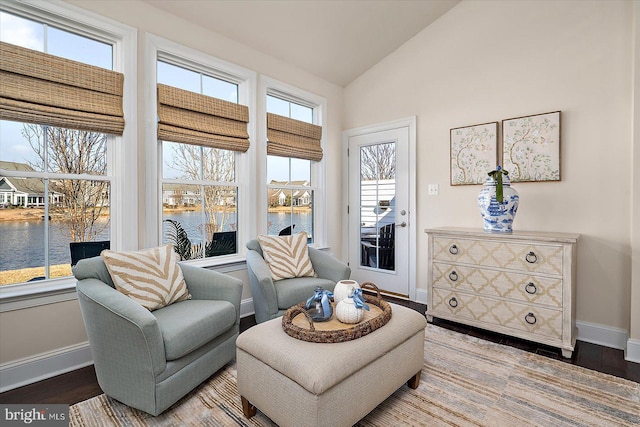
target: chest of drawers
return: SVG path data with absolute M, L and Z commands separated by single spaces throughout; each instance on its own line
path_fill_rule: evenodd
M 428 236 L 428 281 L 427 285 L 428 301 L 427 318 L 431 321 L 435 317 L 449 320 L 529 340 L 560 348 L 564 357 L 570 358 L 574 349 L 576 337 L 575 317 L 576 249 L 579 235 L 566 233 L 530 232 L 515 232 L 507 234 L 486 233 L 482 230 L 455 228 L 425 229 Z

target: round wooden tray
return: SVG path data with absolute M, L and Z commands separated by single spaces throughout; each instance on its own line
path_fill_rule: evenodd
M 391 308 L 387 302 L 382 299 L 378 288 L 372 282 L 366 282 L 361 285 L 361 289 L 372 289 L 376 291 L 377 296 L 363 295 L 371 310 L 366 312 L 363 320 L 356 324 L 346 324 L 337 320 L 335 316 L 335 306 L 332 302 L 334 313 L 331 319 L 325 322 L 314 322 L 305 309 L 305 301 L 288 309 L 283 316 L 282 321 L 283 330 L 289 335 L 300 340 L 319 343 L 333 343 L 349 341 L 364 336 L 385 325 L 391 319 Z

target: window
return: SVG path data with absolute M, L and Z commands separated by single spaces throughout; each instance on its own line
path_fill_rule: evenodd
M 281 235 L 307 232 L 309 244 L 324 241 L 324 238 L 318 239 L 318 234 L 322 230 L 321 223 L 318 219 L 318 200 L 323 200 L 317 196 L 322 193 L 322 162 L 305 158 L 283 156 L 268 153 L 266 158 L 267 170 L 266 178 L 267 188 L 267 207 L 266 232 L 271 235 Z M 266 91 L 266 112 L 275 115 L 314 125 L 321 123 L 320 114 L 321 108 L 318 98 L 311 102 L 301 97 L 309 95 L 288 87 L 286 92 L 279 90 L 278 82 L 271 82 L 271 88 Z M 269 144 L 274 141 L 271 134 L 273 126 L 269 121 L 275 117 L 268 115 L 267 122 Z M 286 148 L 279 151 L 287 153 Z M 318 145 L 321 159 L 321 149 Z
M 229 141 L 222 141 L 228 136 L 222 136 L 220 140 L 200 142 L 188 138 L 174 142 L 170 140 L 173 135 L 167 130 L 168 125 L 163 128 L 169 109 L 162 106 L 169 90 L 188 98 L 192 97 L 205 103 L 209 101 L 220 104 L 224 108 L 234 105 L 240 111 L 250 111 L 251 93 L 254 88 L 255 74 L 251 72 L 157 37 L 149 35 L 148 42 L 149 54 L 155 54 L 153 70 L 156 74 L 157 88 L 153 88 L 160 101 L 160 108 L 152 114 L 159 114 L 160 122 L 157 139 L 150 153 L 155 153 L 156 177 L 149 177 L 150 198 L 156 200 L 158 216 L 156 221 L 146 227 L 151 236 L 157 236 L 157 242 L 173 244 L 176 251 L 182 260 L 200 260 L 197 265 L 210 265 L 223 261 L 215 261 L 216 257 L 226 262 L 240 255 L 241 249 L 239 242 L 245 241 L 245 237 L 254 233 L 255 227 L 251 225 L 249 210 L 246 206 L 250 203 L 253 185 L 249 174 L 248 133 L 243 144 L 236 145 L 233 138 Z M 242 127 L 250 134 L 251 126 L 238 121 L 237 126 Z M 148 245 L 156 244 L 150 239 Z
M 238 226 L 237 211 L 238 187 L 236 181 L 236 156 L 240 155 L 235 151 L 176 142 L 162 141 L 162 203 L 163 243 L 172 243 L 181 258 L 185 260 L 232 254 L 237 253 L 237 230 Z M 157 82 L 236 103 L 238 102 L 238 85 L 234 83 L 158 60 Z
M 121 136 L 94 131 L 0 119 L 0 233 L 2 240 L 0 247 L 0 285 L 20 285 L 21 291 L 15 295 L 46 290 L 50 279 L 63 278 L 71 275 L 70 243 L 103 240 L 111 241 L 113 247 L 136 247 L 136 237 L 122 237 L 127 233 L 120 218 L 125 210 L 137 216 L 137 212 L 120 191 L 124 181 L 135 175 L 135 146 L 132 150 L 122 147 L 125 136 L 136 133 L 135 124 Z M 0 42 L 41 52 L 108 70 L 125 71 L 121 55 L 131 46 L 132 32 L 128 28 L 84 17 L 69 5 L 31 5 L 8 1 L 0 6 Z M 74 281 L 69 278 L 58 282 L 73 287 Z M 121 160 L 131 156 L 130 164 Z M 131 98 L 127 97 L 127 105 L 131 105 Z
M 267 234 L 274 235 L 292 234 L 305 231 L 309 237 L 309 242 L 313 242 L 313 190 L 311 186 L 311 160 L 269 155 L 267 157 L 268 207 Z M 313 124 L 313 108 L 279 98 L 272 95 L 267 95 L 267 112 Z

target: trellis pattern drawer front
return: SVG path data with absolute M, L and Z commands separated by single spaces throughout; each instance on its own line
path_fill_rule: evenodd
M 531 244 L 519 242 L 505 242 L 486 239 L 482 240 L 442 237 L 434 237 L 433 242 L 434 260 L 441 261 L 487 266 L 541 274 L 562 275 L 563 267 L 563 247 L 559 245 L 549 245 Z
M 504 301 L 481 296 L 455 292 L 447 289 L 433 288 L 433 315 L 437 316 L 438 313 L 445 314 L 474 322 L 482 322 L 501 326 L 535 335 L 558 340 L 562 340 L 562 311 L 550 309 L 528 304 Z
M 432 281 L 434 287 L 447 288 L 466 291 L 484 295 L 501 297 L 529 303 L 542 304 L 562 309 L 562 282 L 561 278 L 535 276 L 531 275 L 495 270 L 435 262 L 432 265 Z

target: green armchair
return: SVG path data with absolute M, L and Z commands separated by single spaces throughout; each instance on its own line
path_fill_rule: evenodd
M 105 394 L 121 402 L 155 416 L 161 413 L 235 357 L 235 342 L 239 333 L 240 305 L 243 284 L 240 280 L 214 271 L 187 265 L 180 265 L 191 299 L 175 303 L 151 312 L 115 289 L 104 261 L 99 256 L 79 261 L 72 269 L 77 281 L 77 293 L 92 352 L 98 382 Z
M 324 289 L 332 291 L 339 280 L 349 279 L 351 271 L 346 264 L 330 255 L 315 248 L 309 247 L 309 258 L 318 277 L 303 277 L 279 280 L 274 282 L 269 267 L 263 257 L 263 253 L 259 241 L 255 239 L 245 244 L 248 250 L 246 260 L 251 288 L 256 322 L 261 323 L 283 315 L 286 310 L 292 306 L 306 300 L 313 295 L 313 288 L 321 285 Z

